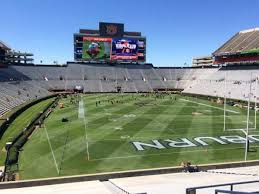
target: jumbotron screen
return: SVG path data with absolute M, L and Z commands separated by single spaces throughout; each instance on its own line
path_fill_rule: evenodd
M 114 38 L 112 41 L 112 47 L 111 60 L 137 60 L 138 58 L 138 40 L 134 39 L 128 39 L 122 38 L 124 39 L 118 38 Z
M 83 37 L 83 49 L 82 58 L 86 60 L 109 60 L 110 58 L 111 47 L 111 43 L 112 39 L 110 38 L 91 37 Z
M 102 60 L 106 60 L 114 61 L 118 60 L 143 61 L 145 60 L 145 42 L 137 39 L 131 38 L 112 38 L 92 37 L 83 37 L 83 48 L 82 53 L 83 51 L 82 58 L 85 60 L 96 60 L 94 61 Z

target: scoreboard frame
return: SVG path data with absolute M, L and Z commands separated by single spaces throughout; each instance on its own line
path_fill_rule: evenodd
M 79 33 L 74 33 L 74 61 L 83 62 L 138 62 L 145 63 L 146 61 L 146 37 L 141 35 L 141 32 L 132 32 L 124 31 L 124 24 L 120 23 L 115 23 L 99 22 L 99 30 L 85 29 L 81 29 L 80 28 Z M 140 42 L 145 46 L 139 48 L 137 51 L 138 55 L 137 59 L 133 57 L 125 57 L 125 59 L 122 58 L 124 57 L 117 57 L 120 59 L 116 59 L 116 57 L 112 57 L 112 47 L 111 50 L 111 55 L 109 60 L 105 59 L 106 60 L 84 58 L 83 55 L 83 51 L 84 37 L 90 37 L 98 39 L 104 38 L 119 39 L 129 39 L 136 40 L 139 44 Z

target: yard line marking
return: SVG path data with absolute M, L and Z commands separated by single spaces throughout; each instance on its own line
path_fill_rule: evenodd
M 210 105 L 208 105 L 203 103 L 195 102 L 185 99 L 180 99 L 181 101 L 185 101 L 200 105 L 202 105 L 208 107 L 209 107 L 220 110 L 225 110 L 222 108 L 218 107 Z M 233 110 L 228 110 L 228 109 L 225 111 L 237 114 L 241 113 Z
M 84 104 L 83 100 L 81 100 L 79 101 L 78 114 L 78 118 L 81 119 L 85 118 L 85 115 Z
M 177 152 L 162 153 L 158 154 L 148 154 L 136 155 L 122 156 L 114 157 L 100 158 L 92 159 L 91 161 L 107 160 L 120 159 L 134 158 L 139 157 L 156 156 L 163 155 L 167 155 L 183 153 L 196 152 L 204 152 L 205 149 L 201 149 L 203 150 L 193 150 Z M 208 149 L 208 151 L 213 151 L 217 150 L 215 151 L 227 150 L 244 149 L 244 147 L 236 147 L 234 148 L 228 148 L 212 149 Z M 250 146 L 250 148 L 258 148 L 259 146 Z
M 80 118 L 83 119 L 84 123 L 85 134 L 86 148 L 88 162 L 90 160 L 89 145 L 89 143 L 87 133 L 87 121 L 85 115 L 84 101 L 82 99 L 79 101 L 78 116 L 80 120 Z
M 64 161 L 65 151 L 66 151 L 67 143 L 69 135 L 69 130 L 67 130 L 67 133 L 65 141 L 63 150 L 60 164 L 59 171 L 59 176 L 61 171 L 62 170 L 62 166 Z
M 43 124 L 44 128 L 47 138 L 51 151 L 53 157 L 57 172 L 59 175 L 59 170 L 55 156 L 53 150 L 50 140 L 47 130 L 45 124 Z

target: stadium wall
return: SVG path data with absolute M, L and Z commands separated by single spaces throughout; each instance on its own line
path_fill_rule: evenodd
M 234 62 L 240 62 L 253 61 L 257 61 L 259 60 L 259 56 L 242 56 L 236 55 L 238 56 L 231 56 L 219 57 L 215 57 L 214 65 L 215 64 L 220 64 Z
M 110 179 L 130 177 L 143 176 L 160 174 L 177 173 L 181 172 L 183 171 L 183 167 L 179 166 L 177 167 L 157 168 L 151 169 L 147 169 L 128 171 L 117 172 L 111 173 L 112 172 L 104 173 L 92 174 L 72 176 L 62 177 L 49 178 L 32 180 L 22 181 L 8 182 L 0 183 L 0 190 L 3 189 L 19 188 L 26 187 L 40 186 L 49 185 L 69 183 L 77 182 L 90 181 L 96 180 L 105 181 Z M 209 164 L 199 165 L 199 170 L 204 171 L 214 169 L 221 169 L 238 167 L 255 166 L 259 165 L 259 160 L 253 160 L 255 161 L 251 161 L 243 162 L 244 161 L 225 163 L 221 163 Z
M 183 92 L 182 94 L 186 96 L 194 97 L 198 97 L 200 99 L 209 100 L 207 101 L 211 100 L 215 100 L 219 99 L 224 100 L 224 96 L 217 96 L 205 95 L 201 94 L 185 93 Z M 245 100 L 238 99 L 228 98 L 228 101 L 231 102 L 236 102 L 241 104 L 245 106 L 247 106 L 247 101 Z M 254 105 L 250 105 L 251 107 Z M 253 102 L 253 100 L 250 101 Z

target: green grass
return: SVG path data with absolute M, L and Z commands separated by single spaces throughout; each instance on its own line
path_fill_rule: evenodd
M 160 167 L 177 166 L 183 161 L 190 161 L 195 164 L 214 163 L 218 162 L 239 161 L 244 159 L 244 144 L 231 144 L 223 145 L 210 141 L 207 147 L 200 146 L 185 148 L 171 148 L 167 146 L 165 140 L 169 139 L 177 141 L 178 138 L 187 138 L 192 141 L 194 137 L 205 136 L 217 137 L 227 135 L 243 135 L 242 133 L 233 131 L 223 132 L 223 110 L 213 108 L 216 107 L 223 108 L 222 106 L 205 100 L 195 98 L 173 95 L 172 100 L 169 95 L 164 98 L 156 99 L 151 95 L 146 97 L 140 94 L 89 94 L 83 96 L 85 108 L 86 129 L 84 125 L 84 119 L 78 119 L 78 105 L 70 103 L 70 98 L 60 100 L 64 102 L 65 108 L 61 109 L 57 107 L 54 111 L 45 121 L 46 130 L 50 140 L 48 143 L 47 135 L 44 128 L 39 128 L 25 145 L 23 150 L 20 155 L 19 167 L 20 171 L 20 178 L 25 179 L 40 178 L 58 176 L 57 169 L 52 155 L 54 155 L 58 168 L 60 172 L 59 176 L 92 173 L 151 168 Z M 226 108 L 239 112 L 238 114 L 227 112 L 227 128 L 239 128 L 245 126 L 246 111 L 233 107 Z M 148 148 L 143 151 L 137 151 L 131 142 L 138 141 L 152 144 L 152 140 L 159 140 L 168 149 L 160 149 Z M 250 160 L 259 158 L 259 153 L 255 152 L 250 152 L 248 156 Z M 89 145 L 90 161 L 87 160 L 87 145 L 87 141 Z M 61 122 L 62 117 L 67 117 L 70 121 L 66 123 Z M 108 100 L 111 100 L 124 102 L 111 104 Z M 96 101 L 101 101 L 101 104 L 96 107 Z M 255 148 L 259 143 L 252 143 Z M 210 106 L 205 106 L 197 103 L 203 103 Z M 85 130 L 87 134 L 87 140 L 86 142 Z M 252 134 L 258 134 L 255 130 Z M 52 154 L 49 142 L 53 150 Z M 252 110 L 250 114 L 255 114 Z M 194 113 L 200 113 L 195 116 Z
M 45 100 L 36 104 L 25 111 L 15 119 L 12 123 L 8 128 L 2 137 L 0 141 L 0 166 L 3 166 L 5 161 L 6 155 L 5 149 L 4 149 L 6 142 L 10 141 L 20 133 L 30 122 L 31 121 L 35 118 L 36 114 L 43 110 L 44 110 L 44 108 L 52 102 L 53 98 L 51 98 L 46 100 Z

